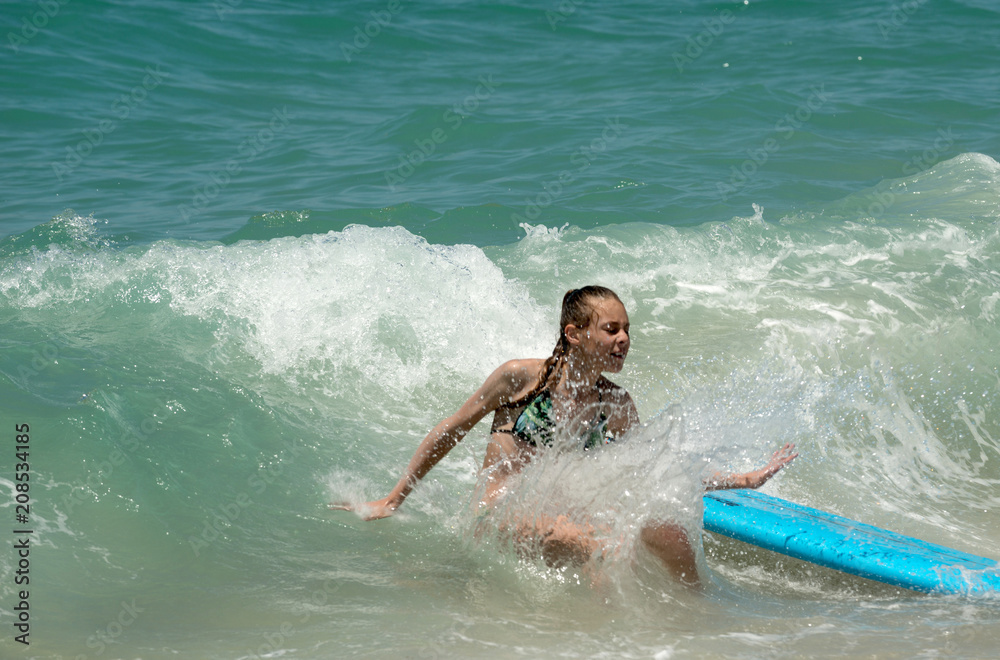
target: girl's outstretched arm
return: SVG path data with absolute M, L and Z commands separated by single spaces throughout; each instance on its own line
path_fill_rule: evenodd
M 435 426 L 419 445 L 400 480 L 387 497 L 378 500 L 357 505 L 349 503 L 338 503 L 330 504 L 331 509 L 356 511 L 364 520 L 381 519 L 392 515 L 403 502 L 416 485 L 465 435 L 479 419 L 463 424 L 457 413 Z
M 783 447 L 775 452 L 768 463 L 760 469 L 745 473 L 725 475 L 721 472 L 704 481 L 706 490 L 714 490 L 748 488 L 755 489 L 760 487 L 791 461 L 799 455 L 794 451 L 795 445 L 787 442 Z
M 462 406 L 458 411 L 435 426 L 421 442 L 410 461 L 404 473 L 389 495 L 382 499 L 356 505 L 351 503 L 330 503 L 330 509 L 354 511 L 367 521 L 391 516 L 402 503 L 421 479 L 464 438 L 467 433 L 484 417 L 512 399 L 514 394 L 521 390 L 531 373 L 528 360 L 507 362 L 492 373 L 485 382 Z

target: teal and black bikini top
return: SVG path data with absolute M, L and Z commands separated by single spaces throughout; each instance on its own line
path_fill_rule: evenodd
M 546 388 L 527 404 L 516 420 L 510 433 L 519 439 L 533 446 L 543 445 L 550 446 L 554 439 L 555 428 L 556 423 L 552 416 L 553 403 L 550 391 Z M 602 410 L 598 417 L 583 437 L 583 448 L 588 449 L 613 442 L 614 438 L 608 431 L 608 418 Z M 602 400 L 599 389 L 598 396 L 599 404 Z

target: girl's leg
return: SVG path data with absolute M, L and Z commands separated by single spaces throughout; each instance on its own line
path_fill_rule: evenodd
M 596 531 L 592 525 L 575 523 L 566 516 L 541 516 L 531 521 L 524 521 L 516 526 L 516 539 L 518 546 L 536 556 L 540 555 L 549 566 L 562 566 L 572 563 L 582 564 L 596 556 L 602 555 L 609 548 L 596 537 Z M 671 522 L 659 521 L 647 524 L 640 532 L 640 538 L 648 550 L 661 561 L 675 578 L 682 583 L 693 586 L 699 584 L 696 556 L 686 531 L 682 526 Z
M 658 558 L 678 581 L 690 585 L 699 585 L 699 578 L 695 553 L 685 529 L 676 523 L 660 521 L 650 523 L 641 530 L 640 537 L 647 549 Z
M 531 521 L 525 521 L 519 524 L 517 530 L 518 545 L 541 556 L 549 566 L 562 566 L 572 563 L 583 564 L 604 549 L 604 545 L 595 538 L 595 529 L 589 525 L 579 525 L 563 515 L 555 517 L 543 515 Z

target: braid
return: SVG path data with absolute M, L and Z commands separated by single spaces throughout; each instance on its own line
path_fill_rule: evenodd
M 601 286 L 591 285 L 576 289 L 571 289 L 564 295 L 561 310 L 559 338 L 552 353 L 543 364 L 542 375 L 530 392 L 516 400 L 506 404 L 506 407 L 515 408 L 523 406 L 532 400 L 553 383 L 557 383 L 561 371 L 565 365 L 570 346 L 564 330 L 568 324 L 583 328 L 588 327 L 593 313 L 593 301 L 599 299 L 611 299 L 621 301 L 612 290 Z

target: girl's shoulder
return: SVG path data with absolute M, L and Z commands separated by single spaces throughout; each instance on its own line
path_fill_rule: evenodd
M 538 358 L 528 358 L 526 359 L 515 359 L 507 361 L 500 366 L 497 371 L 502 373 L 516 382 L 523 384 L 529 381 L 537 381 L 541 375 L 545 360 Z
M 529 358 L 509 360 L 498 367 L 490 376 L 487 383 L 496 388 L 501 404 L 505 404 L 516 400 L 520 396 L 529 391 L 537 384 L 543 370 L 545 360 Z
M 639 424 L 639 418 L 635 405 L 628 391 L 602 376 L 598 381 L 597 386 L 601 393 L 602 400 L 610 404 L 610 417 L 608 421 L 608 430 L 614 437 L 623 438 L 631 430 Z
M 628 392 L 623 388 L 602 375 L 598 380 L 596 385 L 603 397 L 607 397 L 611 400 L 622 402 L 630 399 Z

